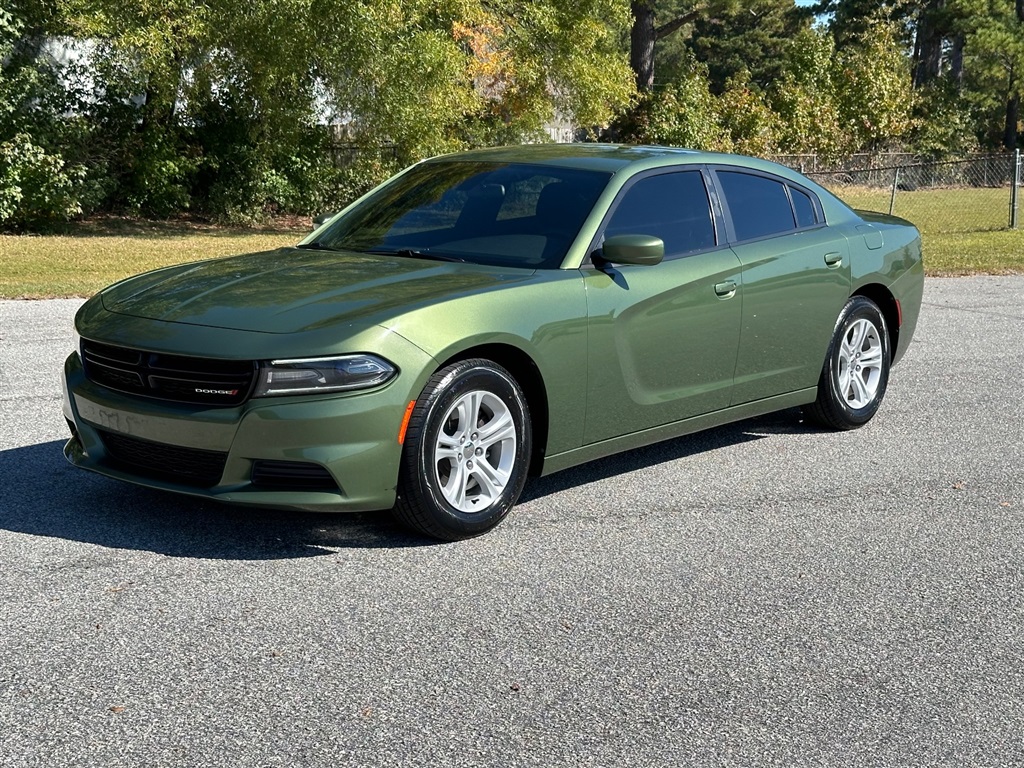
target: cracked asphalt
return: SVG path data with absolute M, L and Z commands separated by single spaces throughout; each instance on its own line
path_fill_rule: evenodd
M 64 460 L 59 377 L 78 301 L 0 302 L 0 764 L 14 766 L 1001 766 L 1024 764 L 1024 390 L 1024 276 L 928 280 L 918 337 L 893 375 L 883 408 L 867 428 L 844 434 L 813 431 L 794 409 L 606 459 L 528 484 L 526 498 L 497 531 L 466 543 L 432 544 L 406 535 L 381 515 L 324 516 L 238 510 L 133 487 L 73 469 Z

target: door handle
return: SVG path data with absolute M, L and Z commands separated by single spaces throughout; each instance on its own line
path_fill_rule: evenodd
M 730 298 L 735 294 L 737 287 L 736 281 L 728 280 L 715 285 L 715 293 L 721 298 Z
M 837 252 L 833 252 L 824 254 L 824 261 L 826 266 L 830 268 L 839 268 L 842 264 L 842 254 Z

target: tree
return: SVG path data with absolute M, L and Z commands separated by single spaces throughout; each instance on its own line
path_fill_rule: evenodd
M 630 66 L 634 74 L 637 91 L 642 94 L 648 92 L 654 87 L 655 79 L 656 44 L 680 30 L 711 14 L 727 11 L 740 5 L 736 0 L 657 0 L 631 0 L 630 8 L 633 19 L 630 35 Z
M 864 32 L 861 37 L 838 52 L 834 65 L 835 93 L 841 121 L 858 149 L 876 151 L 897 147 L 912 129 L 915 99 L 910 72 L 910 63 L 902 52 L 897 37 L 898 32 L 893 22 L 875 21 Z
M 1006 149 L 1014 149 L 1018 147 L 1022 82 L 1024 75 L 1024 0 L 954 0 L 954 8 L 958 13 L 966 38 L 965 59 L 969 70 L 973 69 L 971 80 L 976 92 L 990 94 L 1002 113 L 1001 142 Z M 983 110 L 985 100 L 975 97 L 976 101 Z
M 67 136 L 62 116 L 68 106 L 67 101 L 44 50 L 45 37 L 40 34 L 40 19 L 48 9 L 45 3 L 27 6 L 15 2 L 8 10 L 0 9 L 0 226 L 21 228 L 42 225 L 74 216 L 82 211 L 84 168 L 68 161 L 62 151 L 62 139 Z
M 716 14 L 703 16 L 695 21 L 688 45 L 698 59 L 708 65 L 712 89 L 716 93 L 723 93 L 729 80 L 745 72 L 745 80 L 763 90 L 767 88 L 780 77 L 786 65 L 786 56 L 791 42 L 796 35 L 810 27 L 811 19 L 809 12 L 794 5 L 793 0 L 755 0 L 740 7 L 724 10 Z
M 59 5 L 59 26 L 91 44 L 90 76 L 99 86 L 82 108 L 93 139 L 85 143 L 93 166 L 105 167 L 106 203 L 160 216 L 189 206 L 240 219 L 270 207 L 297 210 L 325 207 L 332 195 L 336 205 L 405 164 L 425 156 L 476 145 L 541 137 L 544 123 L 557 114 L 584 125 L 602 125 L 628 104 L 633 94 L 632 76 L 620 47 L 619 31 L 629 24 L 622 0 L 439 0 L 252 0 L 242 13 L 229 1 L 144 0 L 126 5 L 120 0 L 45 0 Z M 336 137 L 362 149 L 355 169 L 331 164 L 331 146 Z
M 733 151 L 749 155 L 762 156 L 780 152 L 780 139 L 783 128 L 779 116 L 772 108 L 761 89 L 750 81 L 749 73 L 742 70 L 727 81 L 724 91 L 718 99 L 717 108 L 723 129 L 727 132 Z
M 644 143 L 663 144 L 712 151 L 728 151 L 732 149 L 732 143 L 728 132 L 722 124 L 716 97 L 711 93 L 707 66 L 691 57 L 689 70 L 675 82 L 646 95 L 643 102 L 643 110 L 638 112 L 639 118 L 633 129 L 632 139 Z

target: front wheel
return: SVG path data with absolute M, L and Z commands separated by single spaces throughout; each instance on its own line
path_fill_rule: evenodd
M 433 374 L 416 403 L 406 432 L 395 511 L 396 518 L 416 531 L 435 538 L 452 541 L 473 537 L 492 529 L 506 517 L 524 487 L 531 454 L 531 426 L 526 399 L 514 378 L 503 368 L 488 360 L 472 359 L 455 363 Z
M 824 427 L 842 430 L 854 429 L 867 423 L 879 409 L 887 387 L 891 360 L 889 336 L 884 316 L 874 302 L 864 296 L 854 296 L 849 299 L 839 316 L 819 379 L 817 400 L 804 410 L 810 420 Z

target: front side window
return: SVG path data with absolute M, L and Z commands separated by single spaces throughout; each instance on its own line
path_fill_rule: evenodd
M 659 237 L 664 241 L 666 258 L 715 247 L 716 239 L 709 199 L 701 171 L 694 170 L 661 174 L 642 178 L 629 187 L 615 208 L 605 230 L 605 237 L 623 234 L 641 234 Z
M 731 215 L 737 240 L 742 241 L 788 232 L 796 229 L 796 223 L 785 185 L 779 181 L 753 174 L 720 170 L 716 174 Z
M 317 239 L 317 247 L 428 258 L 449 259 L 490 265 L 536 268 L 558 268 L 610 177 L 609 173 L 528 164 L 460 161 L 422 163 L 385 185 L 337 221 Z

